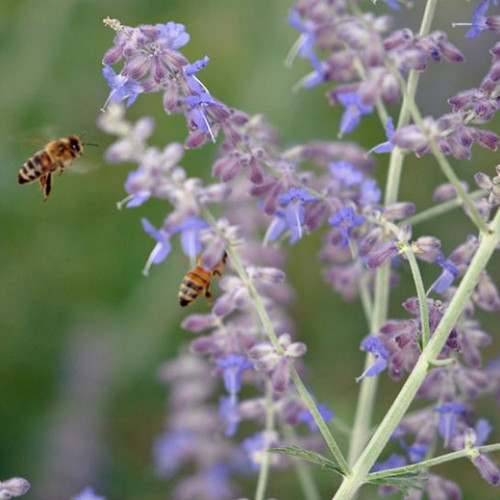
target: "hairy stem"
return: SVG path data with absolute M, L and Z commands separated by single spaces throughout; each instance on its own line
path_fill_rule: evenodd
M 444 202 L 422 211 L 410 217 L 402 222 L 402 225 L 409 225 L 413 226 L 422 222 L 424 222 L 433 218 L 444 214 L 454 209 L 461 207 L 464 204 L 460 198 L 456 198 Z M 481 198 L 486 195 L 486 191 L 482 190 L 477 190 L 469 194 L 469 198 L 472 200 L 476 200 Z
M 405 250 L 405 254 L 408 260 L 410 267 L 416 290 L 419 303 L 422 333 L 422 346 L 424 349 L 428 342 L 430 337 L 429 320 L 427 302 L 425 290 L 422 278 L 414 252 L 409 246 Z
M 360 454 L 366 442 L 371 425 L 371 419 L 378 382 L 378 376 L 364 377 L 361 384 L 353 429 L 352 439 L 350 445 L 348 459 L 351 465 Z M 377 270 L 375 281 L 375 293 L 370 333 L 374 333 L 379 330 L 387 317 L 388 311 L 390 269 L 388 264 Z M 398 197 L 404 154 L 400 149 L 396 148 L 391 152 L 384 201 L 386 206 L 397 201 Z M 398 121 L 398 127 L 408 124 L 410 116 L 410 101 L 414 100 L 419 80 L 419 73 L 412 70 L 410 74 Z M 420 35 L 425 35 L 429 33 L 436 6 L 438 0 L 428 0 L 420 28 Z M 368 354 L 365 361 L 365 370 L 372 362 L 372 355 Z
M 255 500 L 265 500 L 265 495 L 269 478 L 270 458 L 269 453 L 263 453 L 259 471 L 256 491 L 255 496 Z M 272 388 L 269 382 L 266 383 L 266 420 L 265 427 L 266 437 L 274 428 L 275 424 L 274 411 L 272 399 Z
M 233 247 L 229 246 L 226 250 L 239 277 L 246 286 L 262 325 L 271 343 L 278 354 L 283 354 L 284 350 L 280 344 L 270 318 L 261 297 L 260 296 L 248 274 L 238 254 Z M 347 474 L 349 470 L 348 464 L 341 451 L 337 443 L 329 430 L 323 418 L 317 409 L 314 401 L 305 386 L 295 368 L 292 361 L 290 359 L 290 370 L 292 379 L 304 403 L 312 415 L 335 460 L 343 472 Z M 206 220 L 216 229 L 216 221 L 212 214 L 206 207 L 202 207 L 202 212 Z
M 483 235 L 480 245 L 468 269 L 449 304 L 443 317 L 404 385 L 361 455 L 352 468 L 351 474 L 345 478 L 335 496 L 335 500 L 347 500 L 353 498 L 360 487 L 366 480 L 367 475 L 382 451 L 413 400 L 427 373 L 430 361 L 437 358 L 443 347 L 450 332 L 462 313 L 464 305 L 470 298 L 478 282 L 481 273 L 486 266 L 500 240 L 500 210 L 493 219 L 489 232 Z
M 466 448 L 430 459 L 418 463 L 396 468 L 386 470 L 374 473 L 368 474 L 367 479 L 383 479 L 384 477 L 413 472 L 421 470 L 426 470 L 432 467 L 461 458 L 468 457 L 477 452 L 484 453 L 496 451 L 500 450 L 500 443 L 474 448 Z

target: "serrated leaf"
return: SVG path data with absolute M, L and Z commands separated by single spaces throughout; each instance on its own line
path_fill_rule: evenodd
M 379 485 L 388 485 L 396 487 L 404 494 L 407 495 L 410 488 L 422 489 L 422 483 L 426 481 L 428 476 L 424 471 L 416 471 L 414 472 L 403 472 L 395 474 L 388 474 L 387 476 L 375 477 L 371 478 L 369 474 L 366 481 L 370 484 Z
M 344 475 L 339 466 L 333 461 L 314 451 L 306 450 L 296 446 L 285 446 L 287 447 L 275 448 L 271 448 L 266 451 L 270 452 L 283 454 L 302 459 L 319 466 L 323 469 L 330 470 L 342 476 Z

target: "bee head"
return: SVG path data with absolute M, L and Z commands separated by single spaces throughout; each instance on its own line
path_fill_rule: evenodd
M 68 138 L 69 144 L 72 151 L 77 155 L 81 155 L 83 151 L 82 143 L 79 137 L 75 135 L 70 135 Z

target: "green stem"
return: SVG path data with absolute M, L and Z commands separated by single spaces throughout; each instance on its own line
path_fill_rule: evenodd
M 430 361 L 437 358 L 443 347 L 450 332 L 461 314 L 466 303 L 470 298 L 478 282 L 481 273 L 490 259 L 500 240 L 500 211 L 498 211 L 491 224 L 491 230 L 484 234 L 479 247 L 468 269 L 449 304 L 443 317 L 404 385 L 361 455 L 352 468 L 351 474 L 345 478 L 335 496 L 335 500 L 347 500 L 353 498 L 359 488 L 366 480 L 367 475 L 384 448 L 412 402 L 427 373 Z
M 290 368 L 292 379 L 297 389 L 308 409 L 312 415 L 319 429 L 338 465 L 344 474 L 349 474 L 349 467 L 338 445 L 329 430 L 323 418 L 317 409 L 316 405 L 310 395 L 293 365 Z
M 262 454 L 262 459 L 260 466 L 255 496 L 255 500 L 265 500 L 265 495 L 269 478 L 270 458 L 270 454 L 266 452 Z M 272 398 L 272 388 L 269 382 L 266 383 L 266 421 L 265 426 L 266 436 L 274 430 L 275 421 L 274 416 L 274 410 Z
M 477 452 L 484 453 L 496 451 L 500 450 L 500 443 L 474 448 L 466 448 L 417 463 L 402 467 L 395 468 L 368 474 L 367 480 L 376 479 L 382 479 L 388 476 L 392 476 L 402 474 L 414 472 L 421 470 L 426 470 L 432 467 L 464 457 L 468 457 Z
M 358 457 L 363 449 L 370 431 L 371 421 L 378 382 L 378 376 L 364 377 L 362 381 L 357 405 L 352 437 L 349 450 L 349 463 L 352 464 Z M 372 334 L 377 332 L 385 321 L 388 313 L 390 268 L 388 264 L 377 270 L 375 281 L 375 292 L 370 329 Z M 394 148 L 391 154 L 387 178 L 384 201 L 386 206 L 397 201 L 398 197 L 404 154 L 399 148 Z M 414 100 L 419 79 L 419 73 L 411 70 L 398 121 L 398 128 L 408 124 L 410 116 L 410 101 Z M 426 6 L 421 25 L 419 34 L 423 36 L 429 33 L 438 0 L 428 0 Z M 365 370 L 371 363 L 372 355 L 368 354 L 365 361 Z
M 401 225 L 409 225 L 413 226 L 417 224 L 428 220 L 460 207 L 463 205 L 463 201 L 459 198 L 454 198 L 454 199 L 441 203 L 412 216 L 402 222 Z M 477 190 L 469 194 L 469 198 L 472 200 L 476 200 L 481 198 L 487 194 L 484 190 Z
M 233 266 L 239 277 L 246 286 L 262 325 L 271 343 L 278 354 L 283 355 L 285 351 L 280 344 L 273 326 L 262 299 L 256 289 L 234 247 L 228 246 L 226 250 Z M 323 418 L 317 409 L 316 405 L 297 372 L 290 359 L 290 370 L 292 379 L 304 403 L 312 415 L 334 458 L 344 474 L 349 474 L 349 469 L 348 464 L 335 440 L 329 430 Z M 212 227 L 216 228 L 216 220 L 210 211 L 204 205 L 201 210 L 205 219 L 209 222 Z
M 422 332 L 422 343 L 423 349 L 428 344 L 430 336 L 429 321 L 427 301 L 425 290 L 422 278 L 414 252 L 408 245 L 406 245 L 405 254 L 408 260 L 410 267 L 416 290 L 419 304 Z
M 442 152 L 434 137 L 428 136 L 429 146 L 439 165 L 443 173 L 448 180 L 454 187 L 459 197 L 467 208 L 471 219 L 478 229 L 483 233 L 487 231 L 487 226 L 469 195 L 465 190 L 446 157 Z M 409 92 L 409 82 L 407 85 L 396 68 L 390 63 L 388 63 L 391 68 L 394 75 L 398 80 L 404 96 L 405 96 L 405 102 L 408 102 L 408 108 L 415 123 L 425 132 L 426 128 L 413 96 Z

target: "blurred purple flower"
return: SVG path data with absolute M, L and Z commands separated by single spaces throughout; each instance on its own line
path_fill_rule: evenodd
M 318 427 L 315 421 L 313 416 L 309 410 L 305 409 L 299 413 L 298 418 L 300 422 L 307 424 L 311 432 L 318 432 Z M 317 409 L 320 414 L 325 422 L 329 421 L 334 416 L 334 412 L 325 405 L 322 404 L 317 405 Z
M 179 232 L 181 233 L 181 244 L 184 254 L 192 260 L 196 258 L 201 253 L 200 232 L 203 229 L 209 227 L 209 224 L 204 220 L 197 217 L 187 217 L 182 223 L 172 227 L 171 232 L 173 234 Z
M 240 354 L 230 354 L 226 356 L 228 357 L 216 359 L 216 365 L 223 369 L 223 378 L 225 387 L 228 393 L 232 396 L 236 395 L 241 390 L 241 377 L 243 372 L 252 368 L 253 368 L 253 362 L 249 360 L 244 356 Z
M 457 403 L 445 403 L 434 410 L 439 413 L 438 429 L 440 434 L 444 441 L 444 445 L 447 446 L 454 434 L 458 423 L 458 417 L 466 413 L 466 408 Z
M 148 276 L 150 267 L 154 264 L 156 265 L 162 262 L 167 257 L 171 250 L 170 235 L 168 232 L 163 229 L 157 230 L 146 218 L 142 218 L 142 223 L 144 230 L 156 240 L 157 242 L 150 255 L 146 263 L 143 273 Z
M 336 228 L 340 231 L 342 238 L 340 245 L 342 248 L 346 248 L 349 244 L 350 234 L 353 227 L 359 226 L 365 222 L 365 218 L 361 215 L 356 215 L 352 207 L 343 207 L 340 211 L 333 215 L 328 220 L 330 225 Z
M 78 494 L 71 499 L 74 500 L 105 500 L 107 499 L 103 496 L 97 495 L 94 491 L 92 487 L 88 486 Z
M 355 92 L 348 92 L 346 93 L 342 93 L 337 96 L 339 102 L 344 106 L 345 110 L 340 122 L 340 135 L 353 132 L 360 122 L 361 116 L 365 114 L 369 114 L 373 112 L 373 107 L 363 104 L 362 100 L 359 94 Z

